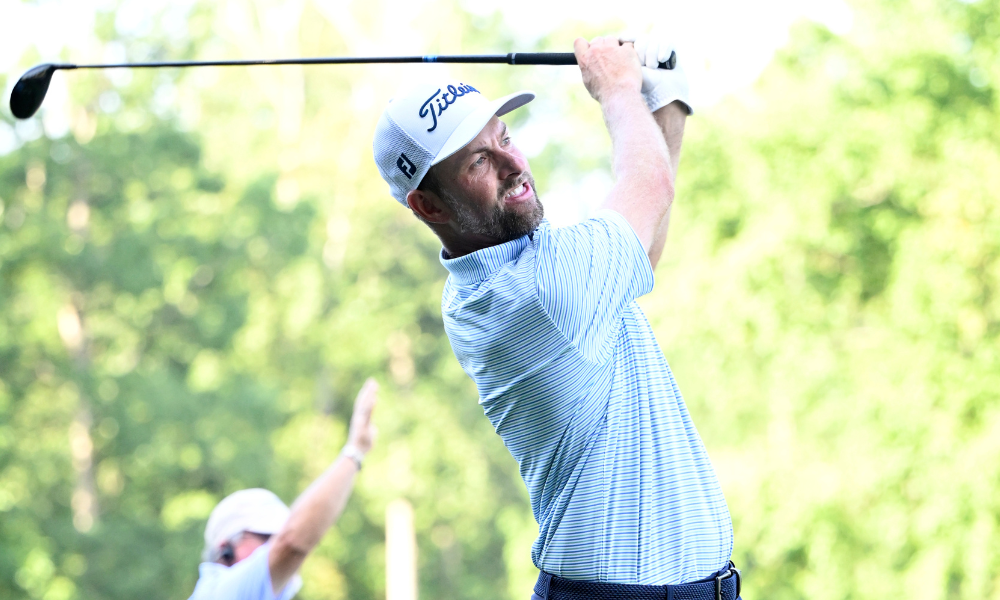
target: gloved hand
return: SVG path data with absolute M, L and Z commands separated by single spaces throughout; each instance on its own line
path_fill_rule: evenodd
M 686 106 L 689 115 L 694 113 L 689 100 L 689 86 L 679 55 L 673 70 L 659 69 L 657 64 L 667 61 L 675 47 L 670 39 L 658 36 L 622 34 L 619 38 L 620 43 L 632 42 L 640 61 L 643 80 L 641 92 L 650 110 L 654 111 L 678 99 Z

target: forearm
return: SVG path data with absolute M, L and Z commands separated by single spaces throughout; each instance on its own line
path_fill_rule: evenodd
M 662 133 L 663 137 L 668 149 L 671 169 L 671 183 L 675 182 L 678 170 L 681 146 L 688 111 L 682 103 L 676 101 L 655 111 L 653 116 Z M 649 252 L 650 263 L 655 269 L 664 247 L 668 231 L 672 207 L 672 203 L 664 214 Z
M 602 110 L 612 142 L 613 152 L 613 166 L 616 182 L 607 203 L 608 207 L 625 214 L 648 253 L 654 248 L 661 221 L 668 210 L 673 198 L 673 169 L 669 150 L 660 127 L 649 111 L 639 94 L 620 93 L 601 101 Z
M 291 508 L 289 519 L 279 537 L 285 537 L 292 547 L 307 553 L 315 547 L 342 512 L 350 496 L 357 467 L 350 458 L 340 457 L 296 499 Z
M 340 457 L 296 499 L 291 508 L 291 513 L 287 521 L 272 543 L 269 560 L 273 587 L 276 593 L 280 591 L 298 569 L 306 557 L 315 547 L 341 514 L 350 496 L 358 467 L 350 458 Z
M 669 152 L 672 174 L 676 175 L 686 120 L 688 115 L 687 110 L 682 102 L 675 101 L 655 111 L 653 117 L 659 127 Z

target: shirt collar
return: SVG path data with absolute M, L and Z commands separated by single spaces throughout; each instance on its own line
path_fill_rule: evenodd
M 450 273 L 457 283 L 465 285 L 478 283 L 484 281 L 505 265 L 515 260 L 529 243 L 538 230 L 548 225 L 547 221 L 543 219 L 538 228 L 533 232 L 511 241 L 493 246 L 481 249 L 458 258 L 449 259 L 443 248 L 440 254 L 440 260 L 442 264 Z

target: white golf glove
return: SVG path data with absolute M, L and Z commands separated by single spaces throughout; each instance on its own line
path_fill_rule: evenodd
M 660 62 L 666 62 L 675 50 L 675 46 L 668 38 L 645 35 L 622 34 L 619 38 L 620 43 L 632 42 L 639 58 L 642 69 L 643 84 L 641 89 L 643 97 L 652 112 L 677 100 L 684 104 L 689 114 L 694 114 L 689 99 L 689 85 L 679 58 L 674 68 L 670 70 L 657 68 Z

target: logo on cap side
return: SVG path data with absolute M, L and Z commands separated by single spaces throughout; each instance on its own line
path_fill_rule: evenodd
M 424 118 L 429 114 L 432 118 L 432 126 L 426 131 L 431 132 L 435 130 L 438 124 L 438 116 L 442 114 L 445 110 L 459 98 L 473 92 L 480 93 L 478 90 L 469 85 L 460 83 L 458 87 L 451 85 L 447 86 L 447 91 L 443 93 L 441 89 L 439 89 L 423 103 L 418 113 L 419 117 Z
M 404 153 L 401 153 L 396 163 L 401 172 L 410 180 L 416 172 L 416 167 Z

